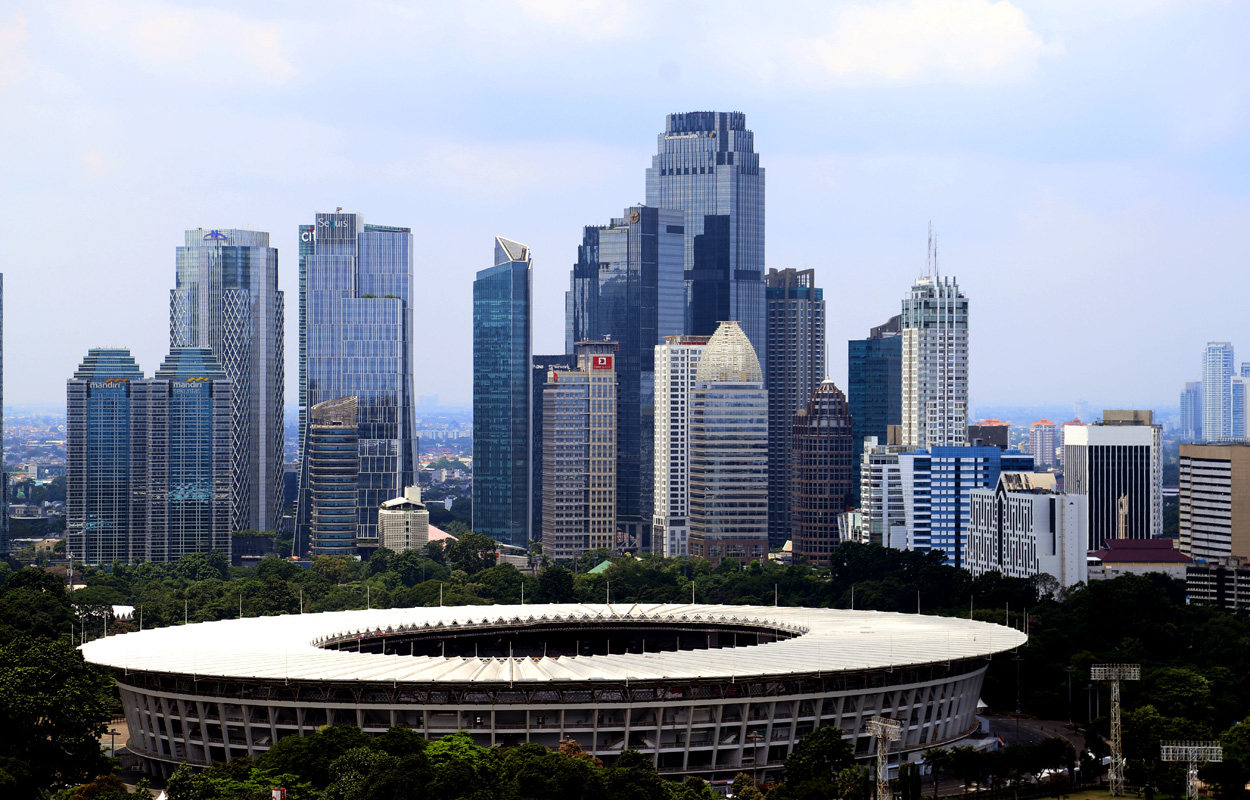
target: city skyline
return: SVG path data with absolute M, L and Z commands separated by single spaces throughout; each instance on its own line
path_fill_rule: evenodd
M 845 342 L 892 315 L 897 293 L 924 270 L 924 229 L 931 218 L 942 235 L 943 263 L 977 302 L 972 407 L 1014 402 L 1174 407 L 1177 387 L 1193 377 L 1193 356 L 1207 340 L 1247 341 L 1250 330 L 1231 294 L 1212 298 L 1200 287 L 1220 283 L 1243 262 L 1239 222 L 1250 209 L 1250 172 L 1242 166 L 1250 121 L 1239 75 L 1246 59 L 1231 32 L 1244 29 L 1250 10 L 1148 4 L 950 2 L 897 3 L 889 47 L 872 48 L 885 12 L 856 4 L 796 11 L 788 23 L 749 9 L 695 26 L 625 7 L 586 14 L 501 5 L 494 16 L 449 8 L 363 14 L 332 25 L 325 14 L 252 10 L 240 3 L 196 9 L 158 3 L 70 10 L 15 3 L 0 14 L 0 95 L 22 125 L 0 129 L 10 149 L 25 155 L 3 166 L 0 260 L 9 276 L 11 330 L 46 331 L 40 347 L 10 354 L 10 402 L 55 402 L 87 347 L 124 344 L 146 365 L 160 362 L 166 319 L 135 311 L 161 307 L 173 237 L 198 224 L 269 230 L 280 253 L 280 290 L 296 296 L 297 227 L 313 208 L 351 207 L 379 219 L 413 221 L 419 294 L 434 298 L 421 322 L 452 345 L 419 348 L 414 372 L 421 392 L 467 404 L 472 273 L 481 266 L 475 243 L 503 233 L 528 242 L 535 250 L 535 353 L 560 350 L 559 302 L 582 228 L 645 198 L 645 172 L 666 114 L 701 109 L 743 111 L 769 169 L 767 267 L 816 268 L 820 282 L 855 296 L 829 328 L 831 377 L 846 385 Z M 1030 373 L 1008 383 L 1009 339 L 989 334 L 1026 325 L 1045 330 L 1052 341 Z M 497 29 L 525 37 L 542 57 L 509 67 L 486 44 Z M 651 91 L 612 100 L 586 89 L 620 77 L 627 62 Z M 48 248 L 68 218 L 101 257 L 87 270 L 73 248 Z M 46 286 L 56 286 L 63 306 L 92 309 L 48 330 L 40 309 Z M 190 127 L 181 123 L 225 84 L 243 101 Z M 320 93 L 348 86 L 360 94 L 359 115 L 344 117 L 314 101 Z M 1018 284 L 1041 275 L 1064 303 L 1021 307 Z M 380 101 L 417 74 L 434 86 L 408 109 Z M 292 312 L 285 346 L 288 406 L 294 397 L 297 348 Z M 980 44 L 980 29 L 994 36 L 985 65 L 943 56 Z M 526 127 L 499 126 L 488 109 L 525 102 Z M 1203 327 L 1174 324 L 1176 305 L 1206 302 Z M 939 12 L 962 30 L 946 38 L 923 21 Z M 384 79 L 362 86 L 351 60 Z M 571 56 L 587 66 L 569 75 L 553 65 Z M 222 47 L 209 47 L 213 31 L 237 31 Z M 399 35 L 431 46 L 386 47 Z M 608 126 L 585 122 L 610 110 Z

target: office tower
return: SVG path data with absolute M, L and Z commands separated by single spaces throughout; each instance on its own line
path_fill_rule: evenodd
M 1201 440 L 1203 435 L 1202 431 L 1203 401 L 1202 381 L 1186 382 L 1180 401 L 1180 418 L 1178 427 L 1182 437 L 1190 441 Z
M 734 320 L 741 325 L 761 361 L 766 360 L 764 284 L 765 240 L 765 175 L 753 146 L 753 133 L 746 129 L 744 113 L 694 112 L 667 115 L 665 131 L 658 136 L 658 150 L 646 175 L 646 204 L 652 207 L 684 210 L 685 327 L 680 333 L 712 335 L 721 321 Z
M 831 379 L 825 379 L 812 394 L 807 403 L 793 416 L 791 456 L 792 472 L 791 478 L 790 521 L 792 553 L 813 564 L 828 565 L 832 553 L 839 543 L 838 517 L 847 510 L 851 495 L 852 465 L 852 421 L 845 396 Z
M 957 446 L 921 449 L 899 455 L 901 479 L 907 529 L 906 549 L 943 552 L 947 565 L 966 569 L 966 552 L 969 518 L 970 493 L 973 489 L 994 487 L 1002 472 L 1032 472 L 1033 456 L 1014 450 L 1003 451 L 994 446 Z
M 1072 420 L 1060 426 L 1059 433 L 1059 453 L 1058 451 L 1059 465 L 1066 468 L 1066 447 L 1068 440 L 1068 429 L 1073 426 L 1083 426 L 1083 424 L 1078 416 Z
M 1203 354 L 1202 377 L 1202 423 L 1203 439 L 1216 442 L 1232 437 L 1231 408 L 1231 379 L 1234 373 L 1234 346 L 1228 342 L 1208 342 Z
M 275 530 L 281 525 L 283 502 L 284 294 L 278 290 L 278 255 L 266 232 L 229 229 L 199 229 L 185 230 L 183 246 L 177 248 L 175 287 L 170 293 L 170 347 L 209 347 L 234 388 L 233 415 L 233 529 Z
M 825 306 L 822 289 L 815 287 L 814 270 L 787 269 L 770 270 L 766 277 L 766 359 L 765 384 L 769 401 L 769 537 L 771 546 L 780 546 L 790 538 L 791 464 L 791 427 L 796 413 L 803 409 L 824 378 L 826 365 Z
M 1247 432 L 1246 386 L 1247 380 L 1240 376 L 1233 376 L 1230 380 L 1230 425 L 1229 438 L 1233 440 L 1241 440 L 1246 438 Z
M 615 366 L 616 342 L 607 341 L 576 343 L 577 369 L 568 371 L 553 369 L 548 373 L 543 396 L 543 506 L 542 537 L 544 555 L 557 559 L 573 559 L 590 550 L 614 548 L 616 541 L 616 402 L 617 380 Z
M 190 553 L 220 551 L 229 558 L 231 550 L 233 484 L 234 388 L 209 347 L 173 348 L 152 379 L 131 380 L 131 557 L 158 563 L 172 562 Z
M 358 498 L 356 504 L 358 545 L 368 548 L 377 545 L 376 510 L 383 502 L 400 495 L 404 487 L 415 484 L 416 433 L 413 400 L 412 236 L 408 228 L 366 224 L 361 214 L 338 212 L 317 214 L 312 230 L 301 226 L 301 283 L 304 295 L 301 322 L 301 406 L 306 412 L 301 438 L 306 441 L 309 410 L 317 404 L 344 397 L 356 397 L 359 456 Z M 309 542 L 309 488 L 302 484 L 297 519 L 300 542 Z
M 92 564 L 130 563 L 143 554 L 134 547 L 130 522 L 132 485 L 131 472 L 131 444 L 132 382 L 143 380 L 144 376 L 128 349 L 92 348 L 67 384 L 66 473 L 67 555 L 74 560 Z
M 1057 461 L 1056 453 L 1058 444 L 1057 429 L 1056 423 L 1044 418 L 1030 425 L 1029 440 L 1029 448 L 1034 460 L 1035 467 L 1040 468 L 1057 466 Z
M 1250 444 L 1207 445 L 1197 444 L 1181 444 L 1179 456 L 1179 550 L 1196 559 L 1205 560 L 1233 557 L 1250 558 L 1250 509 L 1245 500 L 1250 497 Z
M 1089 551 L 1101 549 L 1107 539 L 1140 539 L 1159 538 L 1162 533 L 1162 476 L 1161 427 L 1153 424 L 1153 412 L 1106 410 L 1101 423 L 1065 426 L 1065 493 L 1087 497 Z
M 736 321 L 722 322 L 708 342 L 696 369 L 695 384 L 689 403 L 690 424 L 689 449 L 690 515 L 689 552 L 692 557 L 704 558 L 716 564 L 728 557 L 743 563 L 766 560 L 768 549 L 767 503 L 768 477 L 768 399 L 759 362 L 747 334 Z
M 297 549 L 314 557 L 319 555 L 352 556 L 356 553 L 358 531 L 359 475 L 361 462 L 358 423 L 358 402 L 356 397 L 348 395 L 319 403 L 310 408 L 300 486 L 305 489 L 304 508 L 307 524 L 301 527 L 303 538 L 297 542 Z
M 968 300 L 960 291 L 954 278 L 926 275 L 917 279 L 902 306 L 902 444 L 919 447 L 958 446 L 966 443 L 968 387 Z
M 694 388 L 698 362 L 706 347 L 709 336 L 667 336 L 664 343 L 655 348 L 655 381 L 654 470 L 652 551 L 668 557 L 689 556 L 689 446 L 690 426 L 689 403 Z
M 529 455 L 531 474 L 531 518 L 528 533 L 529 540 L 542 540 L 543 458 L 544 410 L 543 393 L 550 370 L 567 371 L 577 369 L 577 356 L 573 354 L 555 354 L 551 355 L 536 355 L 532 357 L 531 378 L 531 441 Z
M 473 285 L 473 445 L 472 530 L 504 543 L 524 547 L 528 544 L 531 503 L 530 424 L 531 420 L 532 286 L 532 260 L 528 246 L 500 237 L 495 238 L 494 266 L 478 272 Z
M 686 219 L 681 211 L 635 205 L 607 225 L 586 227 L 566 297 L 566 350 L 573 353 L 575 342 L 612 340 L 619 345 L 614 359 L 618 383 L 617 488 L 617 523 L 621 531 L 644 550 L 649 550 L 653 499 L 652 492 L 654 408 L 654 348 L 667 336 L 683 333 L 683 227 Z
M 902 360 L 901 315 L 896 315 L 883 324 L 872 328 L 867 339 L 848 341 L 848 389 L 847 396 L 853 431 L 852 503 L 859 506 L 861 499 L 860 470 L 865 438 L 873 437 L 882 443 L 888 442 L 888 428 L 901 425 L 901 370 Z
M 897 549 L 907 549 L 906 499 L 903 490 L 900 455 L 913 452 L 915 448 L 897 445 L 879 444 L 876 436 L 867 436 L 860 456 L 861 506 L 861 531 L 864 537 L 860 543 L 874 543 Z
M 424 548 L 429 540 L 429 512 L 426 506 L 422 503 L 419 486 L 405 487 L 403 496 L 384 502 L 378 512 L 379 535 L 382 546 L 395 552 Z
M 967 442 L 972 445 L 989 446 L 995 446 L 1003 450 L 1010 449 L 1010 424 L 993 417 L 967 426 Z
M 974 576 L 994 571 L 1006 577 L 1027 578 L 1044 573 L 1053 576 L 1061 587 L 1072 586 L 1087 579 L 1085 497 L 1065 494 L 1058 490 L 1055 475 L 1050 473 L 1001 473 L 995 487 L 971 490 L 970 499 L 967 556 L 967 568 Z

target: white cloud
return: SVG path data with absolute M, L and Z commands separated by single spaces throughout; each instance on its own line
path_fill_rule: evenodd
M 24 45 L 28 38 L 25 15 L 18 11 L 8 23 L 0 24 L 0 90 L 16 83 L 28 68 Z
M 517 7 L 529 18 L 554 28 L 567 30 L 584 38 L 599 39 L 619 38 L 632 32 L 636 22 L 635 16 L 631 11 L 632 5 L 618 0 L 514 0 Z

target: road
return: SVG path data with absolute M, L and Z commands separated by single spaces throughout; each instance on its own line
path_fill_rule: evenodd
M 1036 743 L 1051 737 L 1058 737 L 1068 740 L 1080 753 L 1085 747 L 1084 737 L 1079 733 L 1068 728 L 1066 722 L 1058 720 L 1042 720 L 1026 717 L 1002 716 L 990 716 L 988 719 L 991 733 L 995 734 L 1008 744 L 1025 743 Z

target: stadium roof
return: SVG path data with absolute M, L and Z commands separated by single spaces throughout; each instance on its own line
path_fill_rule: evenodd
M 459 684 L 486 681 L 512 682 L 739 679 L 755 675 L 780 675 L 873 669 L 987 656 L 1022 645 L 1027 637 L 1013 628 L 965 619 L 868 611 L 748 606 L 631 604 L 605 605 L 545 605 L 467 606 L 353 611 L 246 618 L 155 629 L 105 638 L 81 646 L 87 662 L 119 669 L 212 677 L 315 681 L 373 681 Z M 794 638 L 747 647 L 584 656 L 492 658 L 390 655 L 319 648 L 313 641 L 333 636 L 370 637 L 404 625 L 436 634 L 439 629 L 483 624 L 502 625 L 540 622 L 636 622 L 755 625 L 807 632 Z

